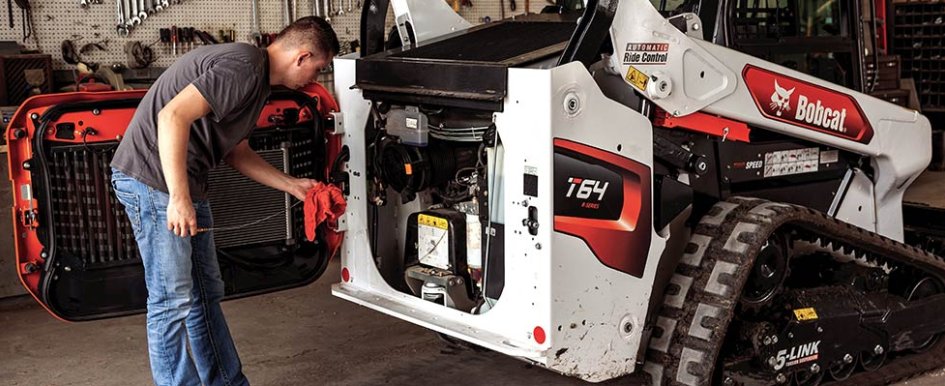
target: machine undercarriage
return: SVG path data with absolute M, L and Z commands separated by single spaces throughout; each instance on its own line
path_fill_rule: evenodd
M 784 384 L 810 385 L 834 381 L 853 385 L 890 383 L 940 366 L 943 318 L 942 273 L 945 266 L 939 257 L 840 222 L 808 208 L 747 198 L 733 198 L 716 204 L 695 228 L 695 233 L 667 289 L 645 364 L 651 375 L 659 373 L 665 363 L 670 363 L 677 349 L 683 364 L 707 377 L 714 372 L 712 383 L 753 385 Z M 698 328 L 676 330 L 680 320 L 689 320 Z M 692 352 L 714 352 L 712 357 L 694 357 Z

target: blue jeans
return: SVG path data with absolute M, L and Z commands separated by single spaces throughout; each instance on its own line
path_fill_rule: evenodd
M 239 358 L 219 303 L 224 295 L 224 287 L 217 258 L 212 232 L 201 233 L 192 237 L 178 237 L 168 230 L 166 212 L 170 196 L 116 170 L 112 169 L 112 185 L 130 220 L 143 263 L 147 290 L 147 333 L 152 376 L 156 385 L 248 385 L 248 381 L 242 372 Z M 205 201 L 194 201 L 198 227 L 207 228 L 213 226 L 209 203 Z M 188 338 L 194 360 L 187 353 Z

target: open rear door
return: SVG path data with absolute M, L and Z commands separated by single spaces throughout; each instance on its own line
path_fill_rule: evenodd
M 109 163 L 144 91 L 123 92 L 58 94 L 35 97 L 23 103 L 8 126 L 9 161 L 14 197 L 13 214 L 17 271 L 28 291 L 54 315 L 65 320 L 80 321 L 143 312 L 147 296 L 142 265 L 129 222 L 111 188 Z M 214 232 L 227 298 L 258 294 L 311 283 L 325 271 L 329 256 L 324 242 L 305 241 L 303 207 L 299 204 L 285 214 L 241 229 Z M 263 112 L 250 139 L 251 145 L 266 161 L 292 175 L 324 180 L 327 144 L 323 119 L 314 93 L 310 95 L 292 91 L 275 91 Z M 245 224 L 284 210 L 294 203 L 292 197 L 249 180 L 223 164 L 210 174 L 210 197 L 216 228 Z

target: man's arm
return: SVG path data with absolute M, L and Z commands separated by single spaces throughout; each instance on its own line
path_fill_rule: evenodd
M 247 140 L 243 140 L 232 150 L 227 154 L 224 160 L 235 169 L 246 176 L 262 184 L 288 193 L 300 200 L 304 200 L 307 193 L 315 184 L 314 180 L 299 178 L 295 178 L 284 173 L 271 165 L 263 159 L 253 150 L 250 147 Z
M 161 164 L 170 197 L 167 212 L 167 228 L 180 237 L 196 235 L 197 231 L 196 217 L 189 189 L 186 165 L 189 140 L 191 127 L 194 121 L 210 113 L 211 108 L 207 101 L 193 85 L 188 85 L 163 108 L 158 114 L 158 144 Z

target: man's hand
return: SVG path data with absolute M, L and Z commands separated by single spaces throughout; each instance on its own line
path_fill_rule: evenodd
M 183 198 L 170 198 L 167 208 L 167 228 L 179 237 L 194 236 L 197 234 L 197 223 L 195 210 L 193 204 L 189 199 Z
M 301 201 L 304 201 L 309 190 L 310 190 L 316 186 L 317 183 L 318 182 L 312 179 L 302 178 L 295 178 L 290 181 L 286 192 L 292 195 Z
M 210 106 L 192 83 L 174 97 L 158 114 L 158 144 L 161 164 L 170 197 L 167 209 L 167 228 L 178 236 L 183 237 L 196 235 L 197 229 L 195 210 L 191 201 L 186 164 L 188 144 L 191 127 L 194 121 L 210 112 Z

